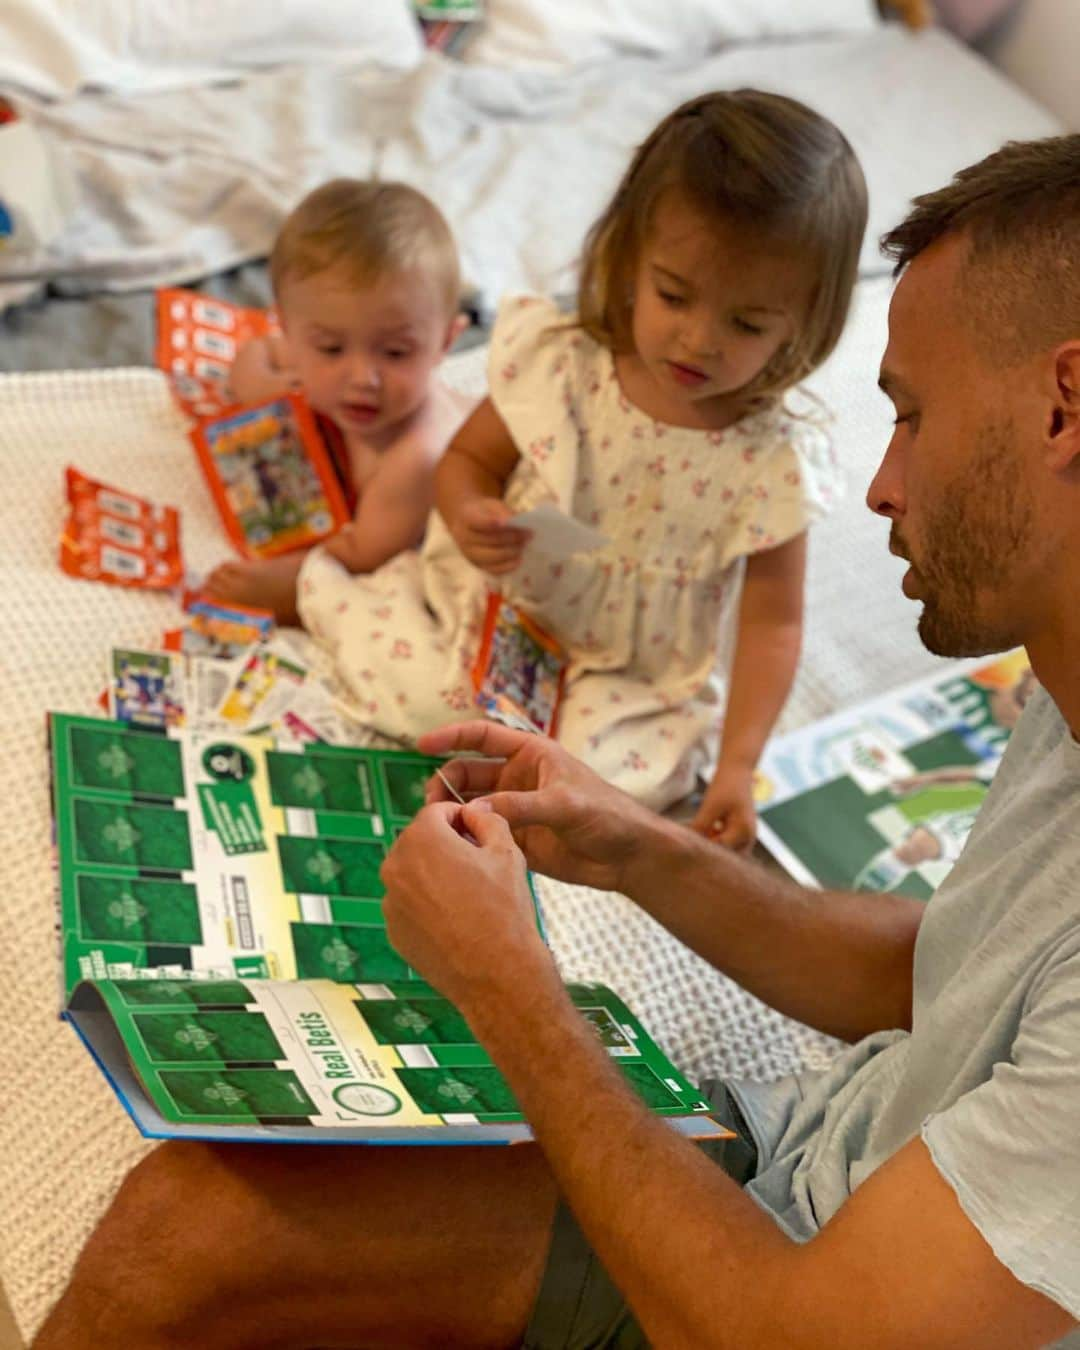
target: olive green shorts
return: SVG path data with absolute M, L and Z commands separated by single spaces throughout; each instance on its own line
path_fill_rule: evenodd
M 599 1261 L 565 1203 L 559 1203 L 546 1269 L 531 1321 L 523 1342 L 524 1350 L 643 1350 L 649 1344 L 622 1296 Z M 736 1138 L 706 1142 L 699 1146 L 741 1186 L 756 1173 L 757 1152 L 741 1110 L 721 1080 L 714 1080 L 703 1083 L 702 1092 L 713 1104 L 713 1116 L 736 1134 Z

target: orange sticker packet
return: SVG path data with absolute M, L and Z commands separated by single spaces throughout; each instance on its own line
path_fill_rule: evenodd
M 60 545 L 60 566 L 65 573 L 75 577 L 140 588 L 167 589 L 179 584 L 183 575 L 178 512 L 96 481 L 69 465 L 65 472 L 69 509 Z
M 274 614 L 269 611 L 222 601 L 196 592 L 186 591 L 181 598 L 182 607 L 189 616 L 185 626 L 165 631 L 163 645 L 166 650 L 232 659 L 249 647 L 272 636 L 275 628 Z
M 273 311 L 237 306 L 211 296 L 182 288 L 164 288 L 157 291 L 157 324 L 156 365 L 169 376 L 174 395 L 184 412 L 198 418 L 215 416 L 233 403 L 227 392 L 228 375 L 239 348 L 250 339 L 279 333 L 280 329 Z

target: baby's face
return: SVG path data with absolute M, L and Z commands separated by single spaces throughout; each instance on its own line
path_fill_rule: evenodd
M 380 439 L 390 436 L 418 410 L 428 395 L 431 378 L 452 339 L 453 329 L 440 289 L 423 272 L 390 273 L 361 288 L 341 268 L 331 268 L 301 280 L 287 280 L 280 290 L 279 307 L 290 355 L 311 406 L 337 423 L 342 431 Z

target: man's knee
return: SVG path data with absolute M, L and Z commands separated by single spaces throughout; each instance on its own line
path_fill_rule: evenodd
M 145 1158 L 127 1176 L 108 1211 L 80 1254 L 69 1288 L 34 1342 L 35 1350 L 72 1350 L 76 1347 L 137 1345 L 143 1350 L 165 1350 L 197 1344 L 211 1348 L 211 1340 L 191 1336 L 214 1285 L 208 1277 L 213 1260 L 227 1257 L 227 1252 L 214 1252 L 214 1207 L 210 1202 L 204 1151 L 199 1145 L 164 1145 Z
M 200 1346 L 202 1350 L 237 1350 L 270 1344 L 263 1329 L 251 1340 L 246 1329 L 272 1313 L 276 1345 L 339 1343 L 351 1331 L 380 1343 L 393 1327 L 408 1345 L 505 1345 L 521 1332 L 539 1282 L 554 1203 L 554 1185 L 537 1150 L 364 1150 L 172 1143 L 158 1149 L 132 1170 L 80 1260 L 62 1315 L 86 1319 L 88 1308 L 103 1329 L 97 1340 L 44 1340 L 42 1350 L 79 1345 Z
M 181 1327 L 201 1309 L 215 1289 L 229 1286 L 231 1250 L 226 1229 L 239 1200 L 223 1182 L 223 1171 L 213 1147 L 198 1143 L 165 1143 L 142 1160 L 125 1179 L 105 1220 L 87 1245 L 83 1258 L 102 1265 L 101 1277 L 111 1282 L 114 1295 L 144 1308 L 144 1316 L 164 1328 Z

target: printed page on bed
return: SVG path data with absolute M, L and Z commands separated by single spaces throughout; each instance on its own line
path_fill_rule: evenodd
M 234 980 L 104 980 L 79 986 L 67 1014 L 143 1133 L 151 1137 L 188 1137 L 305 1142 L 511 1143 L 531 1137 L 512 1091 L 454 1006 L 420 981 L 345 984 L 321 979 L 291 982 Z M 704 1098 L 669 1062 L 614 993 L 600 986 L 571 986 L 570 995 L 628 1081 L 653 1112 L 671 1118 L 685 1134 L 707 1137 L 719 1133 Z
M 1011 732 L 1036 685 L 1026 652 L 1017 650 L 992 659 L 978 658 L 944 665 L 940 672 L 771 741 L 762 759 L 756 785 L 762 842 L 792 875 L 804 883 L 829 888 L 895 892 L 928 901 L 957 861 L 996 771 Z

